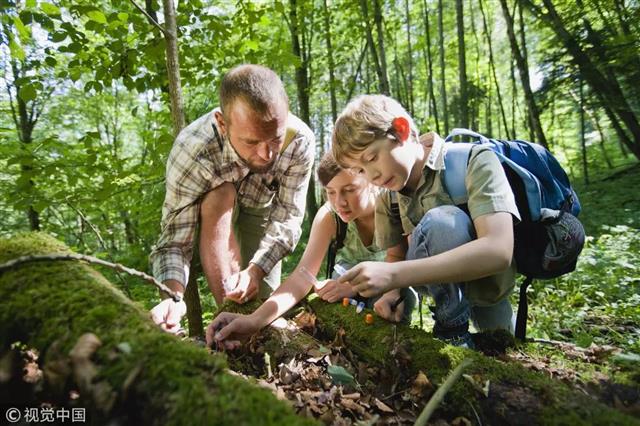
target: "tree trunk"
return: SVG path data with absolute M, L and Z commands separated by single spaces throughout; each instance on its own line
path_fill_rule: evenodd
M 369 17 L 367 0 L 360 0 L 360 4 L 364 22 L 365 24 L 365 30 L 367 42 L 370 52 L 378 78 L 379 91 L 383 94 L 389 95 L 389 90 L 388 81 L 386 75 L 386 64 L 384 73 L 383 70 L 373 37 L 373 31 Z M 368 66 L 366 68 L 368 71 Z
M 580 118 L 580 134 L 582 158 L 583 174 L 585 186 L 589 184 L 588 170 L 587 163 L 587 152 L 585 134 L 584 104 L 583 83 L 580 79 L 579 86 L 579 104 L 580 110 L 579 114 Z
M 177 36 L 176 15 L 173 0 L 163 0 L 163 8 L 165 23 L 166 60 L 171 104 L 171 109 L 174 132 L 176 136 L 185 126 L 184 104 L 182 95 L 181 84 L 180 71 L 179 52 Z
M 464 35 L 464 25 L 463 4 L 463 0 L 456 0 L 456 14 L 458 46 L 458 55 L 459 77 L 460 90 L 459 95 L 459 114 L 461 127 L 465 128 L 469 128 L 468 93 L 466 67 L 466 51 Z
M 413 117 L 415 114 L 414 108 L 413 85 L 413 70 L 412 72 L 413 55 L 411 39 L 411 22 L 409 0 L 405 0 L 406 29 L 407 37 L 407 52 L 408 56 L 407 67 L 407 81 L 408 103 L 410 115 Z
M 536 142 L 547 148 L 549 147 L 542 126 L 540 119 L 540 112 L 534 98 L 530 83 L 528 68 L 523 55 L 518 45 L 514 29 L 514 22 L 507 5 L 506 0 L 500 0 L 501 5 L 507 28 L 508 37 L 510 42 L 512 53 L 515 59 L 524 93 L 525 99 L 535 133 L 536 137 Z
M 327 4 L 327 0 L 323 0 L 324 11 L 325 35 L 325 40 L 327 52 L 327 56 L 329 71 L 329 84 L 332 122 L 334 123 L 337 119 L 337 103 L 336 90 L 335 67 L 331 36 L 331 20 L 330 11 Z
M 297 94 L 298 102 L 300 113 L 300 118 L 311 127 L 309 97 L 309 83 L 308 72 L 310 59 L 309 52 L 304 51 L 300 39 L 300 21 L 297 0 L 290 0 L 290 29 L 293 54 L 299 58 L 299 65 L 296 66 L 295 71 Z M 309 183 L 308 191 L 306 195 L 307 213 L 308 220 L 313 220 L 317 212 L 318 208 L 316 197 L 315 181 L 313 170 Z
M 440 91 L 442 100 L 443 110 L 444 133 L 449 134 L 449 123 L 447 93 L 446 89 L 445 66 L 444 36 L 443 21 L 443 7 L 442 0 L 438 0 L 438 20 L 439 42 L 439 51 L 440 73 L 440 80 L 441 86 Z
M 640 159 L 640 123 L 624 96 L 623 92 L 617 81 L 610 81 L 597 67 L 575 38 L 570 34 L 550 0 L 542 0 L 548 12 L 543 14 L 541 9 L 529 0 L 518 0 L 525 5 L 543 22 L 552 29 L 569 53 L 580 70 L 583 77 L 590 86 L 594 92 L 598 93 L 611 108 L 632 136 L 632 139 L 624 139 L 625 143 L 636 158 Z
M 381 92 L 384 94 L 390 94 L 386 58 L 386 53 L 384 45 L 384 37 L 383 20 L 382 11 L 380 5 L 380 0 L 373 0 L 374 10 L 374 22 L 376 26 L 381 72 Z
M 514 6 L 518 8 L 519 19 L 520 29 L 520 45 L 522 54 L 524 61 L 525 66 L 527 70 L 529 69 L 528 58 L 528 51 L 526 43 L 525 30 L 525 24 L 523 14 L 523 8 L 516 3 Z M 526 127 L 529 131 L 529 140 L 534 141 L 535 137 L 534 125 L 533 120 L 527 108 L 525 108 L 525 123 Z
M 56 261 L 26 264 L 0 274 L 0 357 L 4 360 L 14 341 L 41 353 L 39 362 L 45 377 L 35 384 L 26 384 L 19 369 L 15 380 L 0 380 L 0 399 L 10 405 L 38 407 L 44 401 L 59 407 L 83 407 L 91 424 L 212 424 L 314 424 L 311 420 L 296 416 L 288 405 L 278 400 L 271 393 L 227 372 L 224 357 L 180 340 L 160 330 L 149 318 L 149 314 L 127 298 L 101 275 L 85 264 L 74 261 Z M 34 233 L 0 240 L 0 263 L 25 255 L 68 253 L 68 248 L 46 234 Z M 70 399 L 70 388 L 79 391 L 79 399 Z
M 503 100 L 500 89 L 500 84 L 498 80 L 495 65 L 491 36 L 488 27 L 485 10 L 484 11 L 483 0 L 479 0 L 479 7 L 481 12 L 483 23 L 483 28 L 488 47 L 489 55 L 489 63 L 496 89 L 496 94 L 499 107 L 505 132 L 506 139 L 512 139 L 509 131 Z
M 432 111 L 435 121 L 437 134 L 440 134 L 440 121 L 438 115 L 438 110 L 434 92 L 433 62 L 431 51 L 431 41 L 429 17 L 429 9 L 426 0 L 423 0 L 424 19 L 425 27 L 425 33 L 426 41 L 424 51 L 425 49 L 425 58 L 427 62 L 428 86 L 428 96 Z

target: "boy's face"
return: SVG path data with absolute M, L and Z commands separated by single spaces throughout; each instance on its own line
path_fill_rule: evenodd
M 414 144 L 407 141 L 399 142 L 395 140 L 387 138 L 383 138 L 375 141 L 361 153 L 356 153 L 353 158 L 350 158 L 345 162 L 357 172 L 364 174 L 368 181 L 377 186 L 383 187 L 389 190 L 398 191 L 404 188 L 407 183 L 412 169 L 416 160 L 414 149 Z

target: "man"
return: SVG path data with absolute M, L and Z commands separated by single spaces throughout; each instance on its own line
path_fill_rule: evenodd
M 241 65 L 231 70 L 223 77 L 220 88 L 220 106 L 189 125 L 178 135 L 168 159 L 166 175 L 166 195 L 163 207 L 161 236 L 151 256 L 155 277 L 173 290 L 182 294 L 188 281 L 193 239 L 199 223 L 200 227 L 200 255 L 205 275 L 216 302 L 220 305 L 225 297 L 241 304 L 258 296 L 267 297 L 280 283 L 281 259 L 293 250 L 300 236 L 307 189 L 315 154 L 315 139 L 309 127 L 288 111 L 288 98 L 281 81 L 271 69 L 255 65 Z M 179 323 L 186 310 L 184 303 L 166 299 L 151 310 L 153 320 L 165 330 L 175 332 L 180 328 Z

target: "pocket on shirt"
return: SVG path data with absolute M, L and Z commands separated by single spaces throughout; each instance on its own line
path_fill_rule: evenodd
M 240 204 L 246 207 L 259 210 L 262 209 L 269 208 L 273 203 L 274 198 L 279 188 L 273 185 L 267 185 L 263 179 L 263 175 L 252 175 L 242 180 L 238 189 L 238 195 Z

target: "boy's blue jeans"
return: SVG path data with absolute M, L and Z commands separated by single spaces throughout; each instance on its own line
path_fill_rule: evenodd
M 479 330 L 504 329 L 513 333 L 513 314 L 508 297 L 492 306 L 472 306 L 465 296 L 464 283 L 441 283 L 414 287 L 417 292 L 431 295 L 435 301 L 434 318 L 435 322 L 434 336 L 445 339 L 453 339 L 467 335 L 469 318 L 473 320 L 475 325 Z M 456 206 L 447 205 L 431 209 L 423 217 L 412 233 L 407 255 L 407 260 L 419 259 L 439 254 L 460 246 L 476 238 L 474 226 L 469 216 Z

